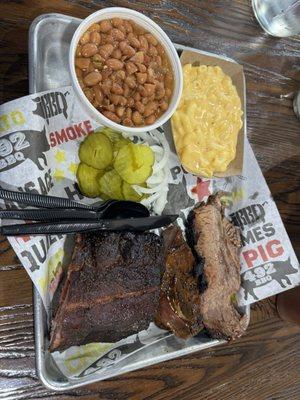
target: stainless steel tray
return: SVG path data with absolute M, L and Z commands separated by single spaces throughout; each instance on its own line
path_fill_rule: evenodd
M 108 366 L 91 375 L 80 378 L 69 379 L 61 373 L 48 349 L 48 336 L 47 315 L 38 292 L 34 289 L 35 342 L 36 358 L 36 366 L 38 375 L 43 384 L 50 389 L 61 391 L 67 390 L 122 374 L 134 370 L 191 353 L 217 345 L 222 341 L 210 339 L 204 333 L 186 341 L 181 340 L 170 334 L 150 345 L 139 348 L 113 366 Z M 41 15 L 32 22 L 29 33 L 29 85 L 30 93 L 38 92 L 63 86 L 70 85 L 68 66 L 68 49 L 73 34 L 81 20 L 70 16 L 55 13 Z M 178 51 L 186 49 L 195 50 L 181 45 L 175 44 Z M 233 62 L 235 61 L 228 58 L 196 50 L 202 53 L 216 56 Z M 250 320 L 250 307 L 245 307 L 242 311 L 247 313 Z

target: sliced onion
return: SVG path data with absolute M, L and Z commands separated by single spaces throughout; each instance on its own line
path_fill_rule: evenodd
M 160 196 L 157 199 L 154 204 L 154 212 L 158 214 L 161 214 L 163 211 L 167 202 L 167 196 L 169 189 L 167 185 L 165 189 L 160 192 Z
M 153 173 L 155 173 L 159 171 L 165 167 L 168 161 L 170 153 L 170 150 L 168 142 L 164 139 L 162 142 L 163 150 L 164 148 L 164 153 L 162 159 L 157 163 L 153 166 Z
M 153 202 L 159 198 L 160 194 L 161 193 L 157 192 L 155 193 L 151 196 L 146 199 L 143 199 L 141 202 L 142 204 L 146 206 L 150 206 Z

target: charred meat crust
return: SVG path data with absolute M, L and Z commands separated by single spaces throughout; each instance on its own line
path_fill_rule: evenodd
M 165 260 L 165 270 L 162 281 L 159 307 L 155 322 L 159 326 L 170 330 L 177 336 L 181 338 L 186 339 L 195 335 L 203 328 L 200 312 L 200 295 L 198 287 L 197 277 L 195 271 L 196 262 L 191 250 L 183 238 L 182 232 L 178 226 L 171 226 L 163 232 Z
M 200 294 L 206 290 L 207 286 L 207 282 L 205 277 L 204 270 L 205 259 L 196 252 L 195 247 L 196 243 L 194 230 L 193 225 L 194 215 L 195 217 L 194 208 L 188 214 L 185 224 L 186 241 L 190 248 L 196 261 L 195 272 L 198 278 L 198 285 Z M 200 203 L 195 206 L 196 209 Z
M 60 296 L 58 307 L 52 323 L 50 347 L 50 351 L 63 350 L 74 345 L 81 345 L 91 342 L 114 342 L 147 328 L 154 319 L 157 310 L 160 291 L 161 276 L 164 268 L 163 259 L 163 243 L 160 237 L 151 233 L 113 233 L 77 235 L 72 260 L 67 272 Z

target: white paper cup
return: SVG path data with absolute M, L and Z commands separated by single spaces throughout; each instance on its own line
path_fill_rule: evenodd
M 75 32 L 71 42 L 69 54 L 69 65 L 72 85 L 82 107 L 86 110 L 89 115 L 103 125 L 119 131 L 135 133 L 140 133 L 154 129 L 163 124 L 170 118 L 176 109 L 180 99 L 182 91 L 183 83 L 182 67 L 176 50 L 170 39 L 162 29 L 152 20 L 141 13 L 130 9 L 118 7 L 105 8 L 92 14 L 81 23 Z M 155 36 L 159 42 L 163 45 L 170 60 L 174 75 L 174 87 L 172 99 L 166 112 L 152 124 L 141 127 L 129 127 L 118 124 L 112 121 L 99 112 L 89 101 L 86 97 L 78 82 L 75 71 L 75 53 L 78 42 L 83 33 L 93 24 L 102 20 L 114 18 L 115 17 L 132 20 L 144 28 Z

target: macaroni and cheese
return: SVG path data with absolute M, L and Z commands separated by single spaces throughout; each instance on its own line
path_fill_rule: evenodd
M 211 177 L 215 172 L 225 172 L 229 164 L 236 157 L 236 150 L 238 133 L 242 126 L 242 118 L 241 102 L 231 78 L 224 73 L 219 66 L 193 66 L 187 63 L 183 68 L 184 86 L 180 103 L 172 118 L 172 130 L 177 152 L 183 166 L 188 172 L 207 177 Z

